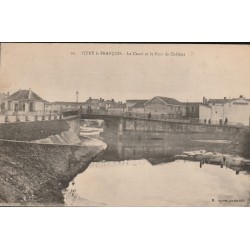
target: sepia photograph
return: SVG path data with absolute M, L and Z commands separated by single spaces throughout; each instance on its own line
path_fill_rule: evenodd
M 99 207 L 250 207 L 250 45 L 245 44 L 121 43 L 0 43 L 0 206 Z

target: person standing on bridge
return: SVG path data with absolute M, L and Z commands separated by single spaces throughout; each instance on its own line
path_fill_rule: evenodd
M 228 118 L 226 116 L 224 124 L 227 125 L 228 121 Z
M 148 119 L 151 119 L 151 112 L 149 112 L 148 117 Z

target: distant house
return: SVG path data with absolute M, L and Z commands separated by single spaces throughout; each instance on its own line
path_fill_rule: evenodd
M 5 102 L 8 97 L 8 94 L 2 93 L 0 93 L 0 112 L 3 112 L 5 109 Z
M 126 111 L 126 104 L 124 103 L 119 102 L 117 103 L 115 104 L 117 105 L 113 105 L 111 106 L 107 109 L 109 113 L 117 113 L 115 112 L 120 113 L 122 113 Z
M 133 100 L 126 100 L 126 111 L 128 112 L 132 112 L 132 107 L 134 106 L 138 103 L 145 103 L 149 100 L 144 100 L 138 99 L 140 100 L 136 99 L 131 99 Z
M 44 100 L 34 92 L 30 89 L 28 90 L 19 90 L 13 94 L 9 96 L 5 102 L 5 109 L 9 112 L 20 112 L 18 113 L 25 112 L 44 112 L 45 110 L 45 100 Z
M 189 102 L 187 103 L 186 104 L 187 107 L 186 114 L 188 120 L 189 118 L 191 122 L 202 122 L 206 120 L 207 122 L 210 120 L 211 120 L 212 109 L 208 104 L 199 102 Z
M 111 109 L 109 108 L 114 108 L 116 107 L 118 103 L 113 100 L 115 99 L 107 100 L 101 99 L 100 106 L 101 109 L 106 110 Z
M 131 111 L 134 113 L 145 113 L 145 108 L 144 104 L 149 100 L 138 100 L 136 104 L 131 107 Z
M 186 105 L 176 100 L 176 99 L 165 97 L 155 96 L 157 97 L 155 97 L 148 101 L 144 104 L 145 108 L 145 113 L 158 114 L 164 116 L 165 116 L 168 118 L 179 118 L 186 117 Z
M 250 106 L 250 101 L 242 96 L 241 94 L 238 98 L 229 99 L 225 97 L 222 99 L 210 99 L 208 100 L 208 104 L 211 108 L 212 109 L 211 116 L 212 121 L 218 123 L 222 122 L 223 124 L 227 120 L 228 124 L 242 124 L 246 126 L 249 126 Z
M 45 104 L 46 110 L 47 111 L 55 112 L 60 113 L 58 112 L 64 111 L 77 110 L 81 108 L 85 108 L 86 104 L 86 102 L 63 102 L 57 101 L 55 102 L 47 103 Z
M 89 107 L 91 107 L 92 110 L 99 110 L 102 106 L 103 101 L 104 103 L 104 99 L 100 98 L 101 99 L 95 99 L 91 97 L 90 96 L 86 102 L 86 106 Z
M 208 122 L 210 121 L 211 122 L 212 111 L 211 107 L 207 104 L 203 104 L 203 103 L 199 105 L 199 118 L 202 123 L 204 121 Z

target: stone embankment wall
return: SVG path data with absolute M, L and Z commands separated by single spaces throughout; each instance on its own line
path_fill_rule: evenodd
M 51 143 L 67 143 L 71 144 L 80 142 L 78 136 L 80 132 L 80 122 L 79 118 L 70 118 L 68 119 L 57 120 L 43 121 L 21 122 L 9 123 L 4 123 L 0 124 L 0 139 L 8 140 L 25 141 L 33 141 Z
M 127 139 L 151 139 L 155 138 L 164 139 L 178 135 L 178 137 L 182 136 L 186 139 L 223 139 L 234 140 L 238 138 L 243 128 L 230 126 L 220 125 L 199 124 L 195 124 L 176 122 L 157 121 L 151 120 L 146 120 L 131 118 L 122 118 L 118 119 L 113 119 L 114 121 L 109 120 L 105 120 L 104 127 L 104 136 L 111 137 L 117 137 Z

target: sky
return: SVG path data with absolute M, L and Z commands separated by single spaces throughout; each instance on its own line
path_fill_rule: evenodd
M 202 101 L 203 95 L 207 98 L 221 98 L 225 97 L 232 98 L 237 97 L 242 94 L 250 99 L 250 45 L 221 45 L 206 44 L 196 45 L 171 44 L 92 44 L 70 43 L 2 43 L 1 48 L 0 83 L 0 92 L 8 92 L 13 93 L 20 89 L 31 89 L 44 99 L 50 101 L 76 101 L 76 91 L 79 91 L 79 101 L 85 101 L 88 97 L 120 100 L 124 101 L 128 99 L 150 99 L 156 96 L 162 96 L 174 98 L 180 101 Z M 106 56 L 107 51 L 112 53 Z

